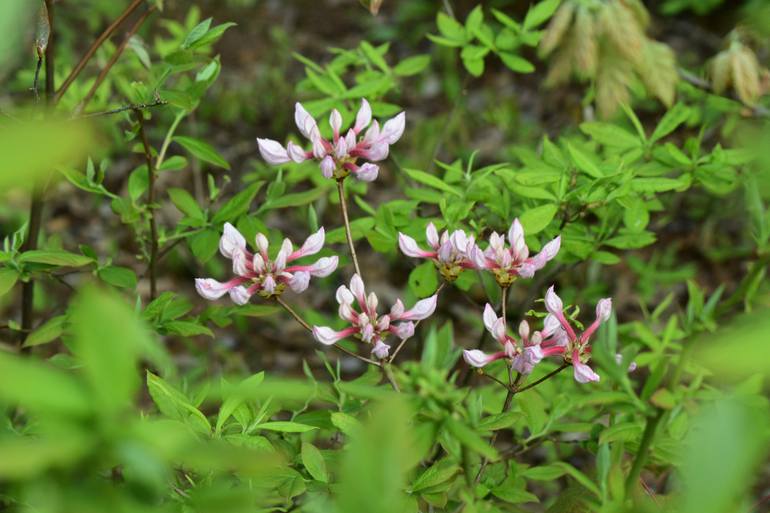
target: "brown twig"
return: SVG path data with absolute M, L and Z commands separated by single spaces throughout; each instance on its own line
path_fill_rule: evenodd
M 157 294 L 157 284 L 156 267 L 158 252 L 158 238 L 157 225 L 155 215 L 155 180 L 156 176 L 154 166 L 151 149 L 146 133 L 144 125 L 144 115 L 142 111 L 136 110 L 135 113 L 137 117 L 140 138 L 143 145 L 148 175 L 148 197 L 147 204 L 149 211 L 150 234 L 151 238 L 150 245 L 149 265 L 150 289 L 150 299 L 154 300 Z
M 117 114 L 129 111 L 141 111 L 150 109 L 155 107 L 168 105 L 168 101 L 160 99 L 157 99 L 150 103 L 143 103 L 126 105 L 121 107 L 105 111 L 89 113 L 81 115 L 78 119 L 86 119 Z
M 131 28 L 127 32 L 122 43 L 117 48 L 114 53 L 99 74 L 90 89 L 79 103 L 74 110 L 74 116 L 81 114 L 95 94 L 98 89 L 106 78 L 112 68 L 116 63 L 125 50 L 132 37 L 136 34 L 146 20 L 155 10 L 155 6 L 151 6 L 140 16 Z
M 541 378 L 532 383 L 520 388 L 516 389 L 514 393 L 520 393 L 527 390 L 532 388 L 556 375 L 571 365 L 564 363 L 559 367 L 553 371 L 552 371 Z
M 54 104 L 58 103 L 77 77 L 83 70 L 98 49 L 136 9 L 142 5 L 145 0 L 132 0 L 120 16 L 114 20 L 96 40 L 92 44 L 64 81 L 59 89 L 55 94 L 53 100 Z M 49 17 L 53 17 L 50 13 L 51 6 L 49 4 L 50 0 L 46 0 L 49 8 Z
M 346 201 L 344 190 L 344 178 L 337 180 L 338 193 L 344 225 L 346 237 L 356 273 L 362 279 L 363 279 L 356 254 L 351 230 Z

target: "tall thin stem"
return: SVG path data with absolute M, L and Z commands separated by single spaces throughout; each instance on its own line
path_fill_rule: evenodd
M 341 209 L 342 213 L 346 236 L 356 273 L 363 279 L 357 257 L 352 236 L 345 195 L 344 190 L 344 179 L 337 179 L 337 185 Z
M 511 407 L 513 398 L 517 392 L 516 387 L 523 376 L 518 372 L 514 380 L 512 367 L 509 363 L 508 368 L 508 378 L 509 384 L 508 389 L 501 413 L 506 413 Z M 475 483 L 479 483 L 485 469 L 489 462 L 489 459 L 484 458 L 479 469 L 474 481 Z M 494 447 L 499 431 L 495 431 L 490 440 L 490 445 Z
M 516 389 L 515 392 L 518 393 L 528 390 L 553 377 L 571 365 L 565 363 L 553 371 L 552 371 L 534 382 L 523 387 Z
M 666 411 L 660 408 L 653 417 L 648 418 L 645 427 L 639 447 L 631 469 L 627 477 L 625 485 L 626 495 L 630 493 L 638 480 L 642 469 L 646 461 L 647 454 L 654 439 L 657 427 Z
M 501 287 L 501 315 L 503 319 L 505 325 L 507 326 L 507 307 L 508 293 L 509 287 Z
M 147 205 L 149 212 L 150 234 L 150 252 L 148 266 L 150 281 L 150 299 L 154 300 L 157 294 L 157 282 L 156 267 L 158 252 L 158 237 L 157 224 L 155 216 L 155 180 L 156 176 L 151 148 L 146 133 L 144 123 L 144 116 L 143 112 L 139 110 L 135 110 L 138 122 L 140 139 L 143 145 L 148 175 L 148 196 Z
M 55 43 L 54 20 L 54 9 L 53 0 L 44 0 L 48 18 L 48 41 L 45 51 L 45 94 L 46 104 L 50 105 L 54 101 L 55 89 L 54 75 L 55 67 L 54 53 Z M 37 249 L 42 225 L 42 219 L 44 204 L 44 186 L 36 185 L 33 189 L 30 205 L 28 230 L 22 250 L 24 252 Z M 23 344 L 27 335 L 32 331 L 33 319 L 35 283 L 32 278 L 22 286 L 21 317 L 21 332 L 20 343 Z M 38 71 L 40 67 L 39 57 L 36 66 Z

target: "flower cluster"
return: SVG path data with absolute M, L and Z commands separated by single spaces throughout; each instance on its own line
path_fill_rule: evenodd
M 487 304 L 483 317 L 486 328 L 503 347 L 503 351 L 487 354 L 479 350 L 464 350 L 464 359 L 471 366 L 482 367 L 496 360 L 507 358 L 514 369 L 524 374 L 529 374 L 537 363 L 545 357 L 558 356 L 573 366 L 575 380 L 581 383 L 599 381 L 600 377 L 587 365 L 591 353 L 590 338 L 602 323 L 609 319 L 612 309 L 611 298 L 600 299 L 596 307 L 596 320 L 578 336 L 563 312 L 563 303 L 551 285 L 546 295 L 545 302 L 548 313 L 544 321 L 544 330 L 531 333 L 527 322 L 523 321 L 519 327 L 520 343 L 506 333 L 505 319 L 497 317 L 491 305 Z
M 524 238 L 524 230 L 519 220 L 515 218 L 508 232 L 509 247 L 505 243 L 505 236 L 492 232 L 487 249 L 482 251 L 475 241 L 475 237 L 460 230 L 453 231 L 451 235 L 445 230 L 440 239 L 434 225 L 430 223 L 426 230 L 426 237 L 432 251 L 422 250 L 414 239 L 399 232 L 399 247 L 406 256 L 429 259 L 433 261 L 447 282 L 453 282 L 464 269 L 476 269 L 487 270 L 493 273 L 498 284 L 502 287 L 509 287 L 517 277 L 530 278 L 556 256 L 560 248 L 560 235 L 547 243 L 537 255 L 529 257 L 529 249 Z
M 341 131 L 343 122 L 341 114 L 336 109 L 331 112 L 329 121 L 333 134 L 332 141 L 322 138 L 316 121 L 299 102 L 295 106 L 295 121 L 299 131 L 312 143 L 312 149 L 307 151 L 291 141 L 286 147 L 274 140 L 257 138 L 259 150 L 266 163 L 277 165 L 292 161 L 300 163 L 310 159 L 318 161 L 324 177 L 340 180 L 351 174 L 359 180 L 370 182 L 377 178 L 380 168 L 374 163 L 383 160 L 389 155 L 389 146 L 397 142 L 402 135 L 405 127 L 405 113 L 401 112 L 382 126 L 376 121 L 372 121 L 372 112 L 369 103 L 363 99 L 354 124 L 343 137 Z M 366 161 L 359 164 L 359 159 Z M 359 135 L 366 129 L 363 136 Z
M 399 233 L 398 241 L 401 251 L 407 256 L 432 260 L 446 281 L 451 282 L 455 281 L 464 269 L 475 269 L 484 264 L 484 255 L 475 242 L 475 237 L 467 235 L 463 230 L 456 230 L 450 234 L 445 230 L 440 237 L 434 224 L 430 222 L 426 229 L 426 239 L 432 250 L 428 251 L 421 249 L 414 239 L 402 233 Z
M 349 288 L 343 285 L 339 287 L 336 293 L 336 299 L 339 304 L 339 317 L 351 325 L 339 332 L 328 327 L 320 326 L 313 327 L 313 335 L 321 344 L 332 345 L 345 338 L 353 336 L 370 345 L 372 355 L 379 359 L 387 359 L 391 347 L 384 342 L 390 333 L 405 341 L 414 334 L 415 326 L 414 322 L 427 318 L 434 312 L 437 302 L 437 295 L 418 301 L 410 310 L 406 310 L 401 300 L 396 300 L 388 314 L 382 315 L 377 314 L 378 298 L 373 292 L 367 296 L 362 279 L 356 273 L 351 279 Z M 358 304 L 358 309 L 354 309 L 354 303 Z
M 508 247 L 505 243 L 505 236 L 493 232 L 489 239 L 489 244 L 484 253 L 484 262 L 483 267 L 493 273 L 498 284 L 502 287 L 509 287 L 517 277 L 530 278 L 548 262 L 556 256 L 560 248 L 560 235 L 546 244 L 537 255 L 529 258 L 529 249 L 525 241 L 523 228 L 519 220 L 515 218 L 508 232 Z
M 271 261 L 268 253 L 269 245 L 267 237 L 259 232 L 256 236 L 257 252 L 253 254 L 246 248 L 246 240 L 240 232 L 230 224 L 226 222 L 219 246 L 221 254 L 232 261 L 233 273 L 237 276 L 224 283 L 208 278 L 199 278 L 195 280 L 196 289 L 201 296 L 210 300 L 216 300 L 228 292 L 233 302 L 239 305 L 246 304 L 252 295 L 257 294 L 265 298 L 281 295 L 287 285 L 295 292 L 302 292 L 308 287 L 311 276 L 320 277 L 328 276 L 338 267 L 338 256 L 324 257 L 309 265 L 287 265 L 298 259 L 318 253 L 323 247 L 325 240 L 325 233 L 323 228 L 306 239 L 301 248 L 294 250 L 292 242 L 286 237 L 276 255 Z

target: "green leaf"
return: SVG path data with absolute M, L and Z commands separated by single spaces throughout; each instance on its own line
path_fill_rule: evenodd
M 624 206 L 626 207 L 623 211 L 623 220 L 624 224 L 630 231 L 637 232 L 643 231 L 647 226 L 649 222 L 649 213 L 644 202 L 640 198 L 636 198 L 628 203 L 631 203 Z
M 212 18 L 208 18 L 197 25 L 188 33 L 186 37 L 181 46 L 183 49 L 187 49 L 191 47 L 191 45 L 200 40 L 208 32 L 212 22 Z
M 637 148 L 641 146 L 642 142 L 637 136 L 618 126 L 609 123 L 597 122 L 585 122 L 580 125 L 580 129 L 586 134 L 594 140 L 603 145 L 612 148 L 616 148 L 621 150 L 626 149 Z
M 190 321 L 180 321 L 170 321 L 163 324 L 163 327 L 166 333 L 179 335 L 183 337 L 189 337 L 201 335 L 206 335 L 213 338 L 214 336 L 210 329 L 196 322 Z
M 680 125 L 688 119 L 691 113 L 689 108 L 680 103 L 668 110 L 659 123 L 650 138 L 650 142 L 654 142 L 659 140 L 673 132 Z
M 494 431 L 510 427 L 522 416 L 521 412 L 508 411 L 507 412 L 491 415 L 484 418 L 478 423 L 477 428 L 483 431 Z
M 211 229 L 207 229 L 203 231 L 192 235 L 188 239 L 189 246 L 194 256 L 199 260 L 204 263 L 211 259 L 217 252 L 219 246 L 220 234 L 216 231 Z
M 186 190 L 178 188 L 170 188 L 168 191 L 169 197 L 174 204 L 181 212 L 190 217 L 200 219 L 204 218 L 204 214 L 197 202 Z
M 260 207 L 259 212 L 275 209 L 301 206 L 309 204 L 313 202 L 325 194 L 329 190 L 325 187 L 315 187 L 315 188 L 296 193 L 285 194 L 275 199 L 270 199 L 267 201 Z
M 413 169 L 404 169 L 407 175 L 412 179 L 418 182 L 433 188 L 441 190 L 459 197 L 462 197 L 462 192 L 458 189 L 448 184 L 443 180 L 438 177 L 422 171 Z
M 228 22 L 216 26 L 207 31 L 204 35 L 189 45 L 189 49 L 196 49 L 214 43 L 220 39 L 227 29 L 238 25 L 232 22 Z
M 551 222 L 558 211 L 558 207 L 553 204 L 546 204 L 525 211 L 520 217 L 520 221 L 526 234 L 529 235 L 537 234 L 546 228 Z
M 353 435 L 359 432 L 362 428 L 361 423 L 354 417 L 343 412 L 333 412 L 331 415 L 331 423 L 346 435 Z
M 499 56 L 503 63 L 510 69 L 515 72 L 522 73 L 532 73 L 535 69 L 534 65 L 527 60 L 513 53 L 505 52 L 500 52 Z
M 571 143 L 567 142 L 566 146 L 572 160 L 577 168 L 593 178 L 603 178 L 604 174 L 591 159 L 580 150 L 575 147 Z
M 66 316 L 62 315 L 53 318 L 49 320 L 41 326 L 34 330 L 25 340 L 23 346 L 28 347 L 45 344 L 55 340 L 61 336 L 66 322 Z
M 610 426 L 602 431 L 599 437 L 599 443 L 601 444 L 619 441 L 632 441 L 638 439 L 642 431 L 642 425 L 638 422 L 623 422 Z
M 423 71 L 429 64 L 431 59 L 429 55 L 415 55 L 401 61 L 393 69 L 394 73 L 399 76 L 410 76 L 415 75 Z
M 219 410 L 215 427 L 215 433 L 219 434 L 227 421 L 244 402 L 244 398 L 248 393 L 261 385 L 264 380 L 265 372 L 259 372 L 247 378 L 240 383 L 234 392 L 229 395 L 223 402 Z
M 413 269 L 410 274 L 408 281 L 410 289 L 415 295 L 421 298 L 425 298 L 435 293 L 439 283 L 438 274 L 435 266 L 432 261 L 426 261 Z
M 116 412 L 131 404 L 140 384 L 137 365 L 140 354 L 149 350 L 154 343 L 132 309 L 116 296 L 90 287 L 79 294 L 74 303 L 70 317 L 73 334 L 73 353 L 83 365 L 82 373 L 91 386 L 94 395 L 102 411 Z
M 13 288 L 18 279 L 18 274 L 15 270 L 8 268 L 2 268 L 0 271 L 0 296 L 2 296 Z
M 513 504 L 517 504 L 531 502 L 539 502 L 538 497 L 522 488 L 517 488 L 510 486 L 505 486 L 505 483 L 497 487 L 492 492 L 494 496 L 506 502 Z
M 610 238 L 604 242 L 607 245 L 620 249 L 634 249 L 647 246 L 655 242 L 656 238 L 654 233 L 644 231 L 637 233 L 631 233 L 621 234 L 615 237 Z
M 57 266 L 76 267 L 81 267 L 95 262 L 92 258 L 77 254 L 61 250 L 32 250 L 21 254 L 19 257 L 19 262 L 24 263 L 37 263 Z
M 467 58 L 461 59 L 466 69 L 472 76 L 477 77 L 482 76 L 484 69 L 484 61 L 483 57 L 479 58 Z
M 216 225 L 228 221 L 233 222 L 238 218 L 248 212 L 252 202 L 259 191 L 265 182 L 260 181 L 251 184 L 243 190 L 239 192 L 223 205 L 212 218 L 212 223 Z
M 589 478 L 584 474 L 568 463 L 559 461 L 550 465 L 559 467 L 563 469 L 565 473 L 569 475 L 584 487 L 596 496 L 601 497 L 600 491 L 592 479 Z
M 194 406 L 190 402 L 186 397 L 167 382 L 158 376 L 148 371 L 147 372 L 147 385 L 150 396 L 158 408 L 160 412 L 168 417 L 182 421 L 199 433 L 207 435 L 210 433 L 211 429 L 210 423 L 204 414 Z
M 325 461 L 320 451 L 313 445 L 303 441 L 301 448 L 301 460 L 310 475 L 316 480 L 324 483 L 328 483 L 328 475 Z
M 561 466 L 555 465 L 543 465 L 541 466 L 528 468 L 521 473 L 522 476 L 528 479 L 534 480 L 549 481 L 554 480 L 564 475 L 567 472 Z
M 448 39 L 461 42 L 466 40 L 466 33 L 463 25 L 453 18 L 442 12 L 437 13 L 437 25 L 440 33 Z
M 109 284 L 120 288 L 135 289 L 137 285 L 137 277 L 133 270 L 126 267 L 112 266 L 109 266 L 99 269 L 97 273 L 100 279 Z
M 92 412 L 92 400 L 87 390 L 76 377 L 49 365 L 0 350 L 0 398 L 5 404 L 19 405 L 26 409 L 47 415 L 57 414 L 83 416 Z
M 292 433 L 304 433 L 318 428 L 315 426 L 288 421 L 274 421 L 257 425 L 257 429 L 263 430 Z
M 390 73 L 390 68 L 387 63 L 382 56 L 381 53 L 368 42 L 363 40 L 360 45 L 360 46 L 365 56 L 376 66 L 381 69 L 385 73 Z
M 203 161 L 230 171 L 230 165 L 217 151 L 213 146 L 203 141 L 191 137 L 181 136 L 175 136 L 173 140 L 182 146 L 194 156 Z
M 456 473 L 460 471 L 460 467 L 452 462 L 448 459 L 444 459 L 437 462 L 425 470 L 414 482 L 411 487 L 411 492 L 414 493 L 436 486 L 445 482 L 452 478 Z
M 465 22 L 465 27 L 467 32 L 471 34 L 480 29 L 483 22 L 483 11 L 481 5 L 477 5 L 469 14 Z
M 482 438 L 471 428 L 452 417 L 447 417 L 444 423 L 447 430 L 463 445 L 480 454 L 492 462 L 498 460 L 498 454 L 494 447 L 490 445 L 487 441 Z
M 544 0 L 529 9 L 523 23 L 523 28 L 527 30 L 538 27 L 551 17 L 559 6 L 561 0 Z

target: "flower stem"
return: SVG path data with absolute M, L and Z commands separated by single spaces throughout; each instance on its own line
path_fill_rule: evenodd
M 339 197 L 340 205 L 342 213 L 346 236 L 356 273 L 363 279 L 357 257 L 352 236 L 348 212 L 346 199 L 344 191 L 344 179 L 337 179 L 337 185 Z
M 391 367 L 389 363 L 384 362 L 380 366 L 382 370 L 384 376 L 389 382 L 395 392 L 400 393 L 400 389 L 398 385 L 394 375 L 393 375 Z
M 541 378 L 532 383 L 520 388 L 516 389 L 514 393 L 519 393 L 527 390 L 533 388 L 539 384 L 551 378 L 565 369 L 571 365 L 565 363 L 553 371 L 552 371 Z
M 639 447 L 631 469 L 627 477 L 625 485 L 626 495 L 628 496 L 638 480 L 642 469 L 646 461 L 647 454 L 654 439 L 657 427 L 663 416 L 666 411 L 660 408 L 653 417 L 649 417 L 646 422 L 645 427 Z
M 509 363 L 508 370 L 508 378 L 509 382 L 507 394 L 502 408 L 500 413 L 506 413 L 511 407 L 513 398 L 517 392 L 516 387 L 523 376 L 518 372 L 514 380 L 512 367 Z M 475 483 L 479 483 L 485 469 L 489 462 L 488 458 L 484 458 L 479 469 L 474 481 Z M 490 446 L 494 446 L 498 435 L 500 431 L 495 431 L 490 440 Z

